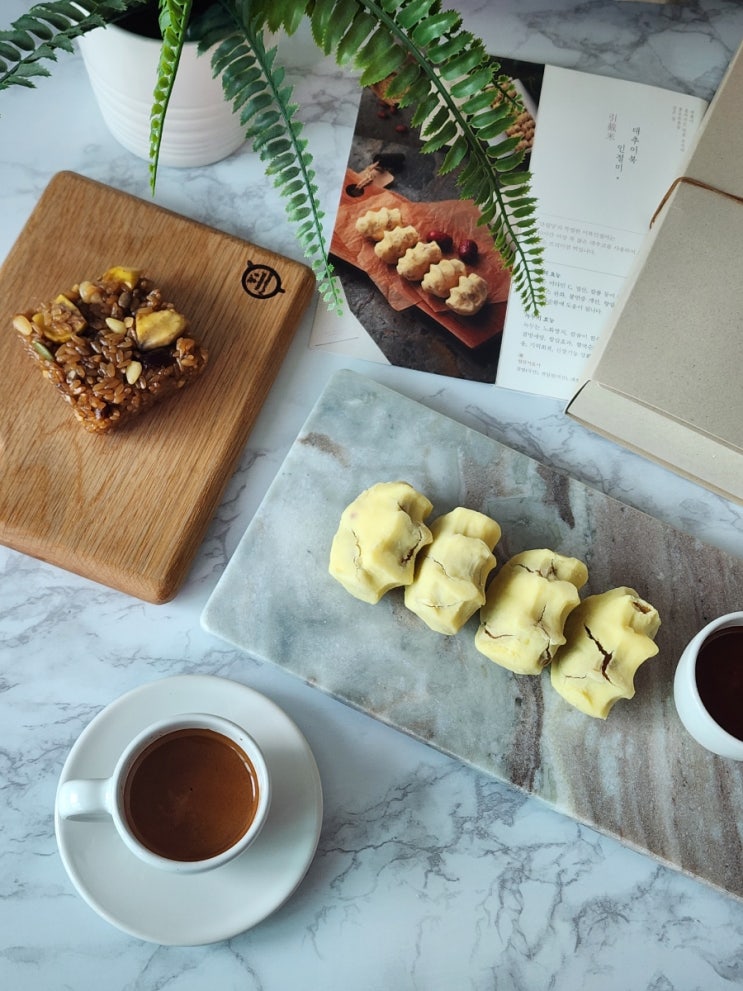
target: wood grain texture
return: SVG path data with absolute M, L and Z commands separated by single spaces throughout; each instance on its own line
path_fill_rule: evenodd
M 503 329 L 511 276 L 492 246 L 492 241 L 485 228 L 478 224 L 480 213 L 472 201 L 459 199 L 422 203 L 410 200 L 391 189 L 372 184 L 365 187 L 362 196 L 352 196 L 347 191 L 359 180 L 359 174 L 347 168 L 331 244 L 333 255 L 352 265 L 372 281 L 388 304 L 395 310 L 405 310 L 415 306 L 469 348 L 477 348 L 501 334 Z M 401 209 L 402 226 L 413 225 L 424 241 L 434 228 L 450 233 L 457 244 L 466 239 L 474 240 L 479 246 L 479 260 L 467 270 L 478 273 L 488 284 L 488 302 L 480 312 L 472 317 L 457 316 L 446 306 L 444 301 L 423 290 L 419 284 L 411 282 L 399 276 L 394 265 L 387 264 L 375 255 L 373 242 L 358 233 L 355 226 L 358 219 L 368 211 L 378 210 L 384 206 Z M 443 255 L 448 258 L 457 257 L 454 248 Z
M 315 278 L 306 266 L 70 172 L 61 172 L 52 179 L 0 271 L 0 358 L 6 382 L 0 400 L 0 454 L 3 460 L 0 493 L 0 541 L 8 546 L 147 601 L 162 603 L 176 595 L 286 352 L 297 325 L 312 296 Z M 115 263 L 142 269 L 189 318 L 192 332 L 210 350 L 207 370 L 193 385 L 111 435 L 88 435 L 51 384 L 24 352 L 10 324 L 14 313 L 31 307 L 85 278 L 96 277 Z M 279 277 L 281 290 L 264 299 L 250 294 L 242 283 L 248 266 L 266 266 Z

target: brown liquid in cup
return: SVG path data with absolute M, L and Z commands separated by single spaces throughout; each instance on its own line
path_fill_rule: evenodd
M 743 740 L 743 627 L 730 627 L 715 632 L 705 641 L 698 654 L 696 665 L 696 682 L 700 697 L 705 707 L 714 720 L 726 731 L 737 738 Z
M 237 744 L 217 732 L 200 728 L 184 728 L 164 735 L 147 746 L 133 763 L 125 781 L 124 805 L 127 822 L 137 839 L 150 851 L 171 860 L 191 862 L 212 858 L 230 848 L 245 834 L 254 819 L 258 801 L 258 784 L 256 772 L 249 758 Z

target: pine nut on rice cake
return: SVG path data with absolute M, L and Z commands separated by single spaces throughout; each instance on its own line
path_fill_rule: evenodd
M 27 352 L 63 396 L 86 431 L 105 432 L 116 428 L 192 382 L 203 372 L 209 358 L 206 350 L 188 332 L 188 321 L 138 269 L 115 266 L 94 281 L 83 281 L 34 309 L 14 315 L 13 324 Z

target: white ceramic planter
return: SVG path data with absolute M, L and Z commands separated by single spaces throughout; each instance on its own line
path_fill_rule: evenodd
M 79 46 L 96 99 L 107 127 L 123 147 L 146 160 L 149 156 L 150 114 L 159 58 L 160 42 L 110 25 L 90 32 L 79 39 Z M 165 120 L 159 162 L 163 166 L 192 167 L 207 165 L 227 157 L 245 142 L 243 129 L 223 95 L 221 80 L 212 78 L 209 55 L 198 56 L 196 42 L 189 42 L 184 47 Z

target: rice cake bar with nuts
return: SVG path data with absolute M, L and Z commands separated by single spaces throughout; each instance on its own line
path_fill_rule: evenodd
M 189 335 L 187 318 L 138 270 L 119 266 L 110 268 L 96 281 L 83 281 L 34 309 L 14 316 L 13 325 L 30 357 L 40 365 L 43 375 L 53 382 L 86 430 L 99 433 L 113 430 L 190 383 L 202 373 L 208 361 L 208 351 Z

